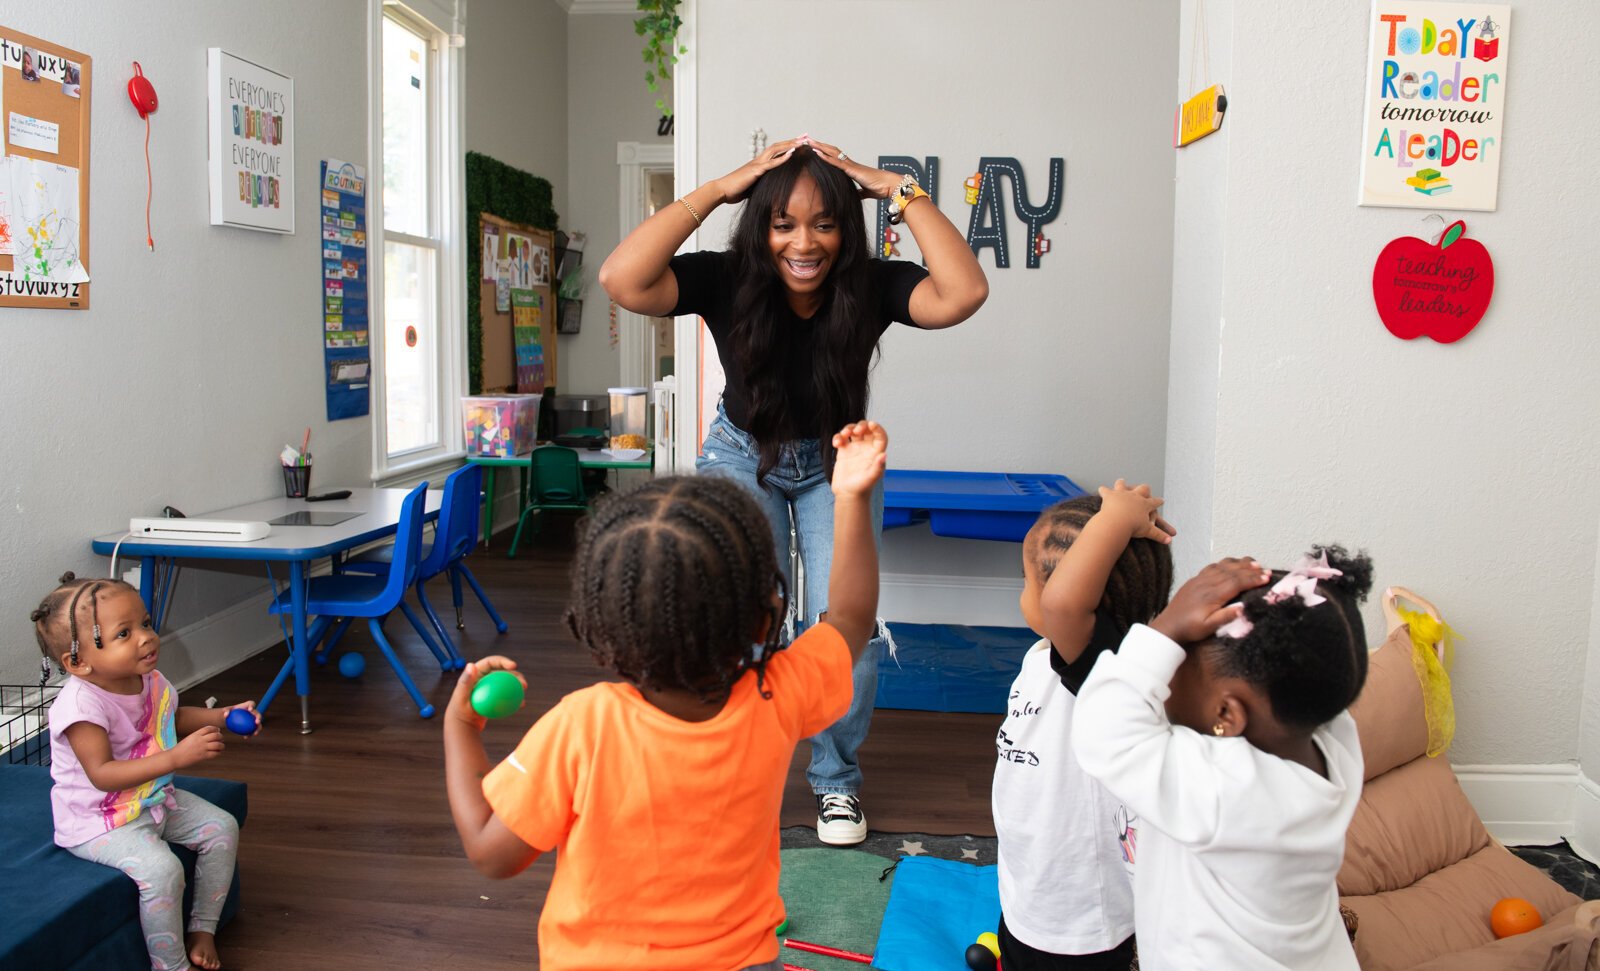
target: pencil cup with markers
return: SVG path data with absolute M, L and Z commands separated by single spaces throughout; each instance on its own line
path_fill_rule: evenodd
M 297 451 L 291 446 L 286 446 L 280 457 L 282 466 L 285 494 L 287 498 L 303 498 L 308 495 L 311 471 L 312 457 L 309 452 Z
M 303 498 L 308 494 L 311 471 L 311 464 L 307 464 L 295 466 L 283 466 L 283 474 L 286 498 Z

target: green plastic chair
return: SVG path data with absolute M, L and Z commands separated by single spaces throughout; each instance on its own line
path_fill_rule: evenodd
M 582 470 L 576 450 L 560 446 L 549 445 L 536 448 L 530 453 L 531 478 L 527 501 L 520 515 L 518 525 L 507 556 L 514 559 L 526 523 L 530 515 L 553 509 L 588 511 L 589 502 L 583 482 Z M 541 519 L 535 519 L 534 530 L 536 536 L 541 527 Z

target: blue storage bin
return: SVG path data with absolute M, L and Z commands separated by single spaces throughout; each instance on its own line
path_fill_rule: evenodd
M 890 469 L 884 475 L 884 529 L 889 529 L 927 520 L 936 536 L 1021 542 L 1041 511 L 1057 502 L 1085 495 L 1085 491 L 1065 475 L 1049 474 L 958 472 Z
M 879 647 L 878 681 L 874 705 L 878 708 L 999 714 L 1006 711 L 1009 691 L 1028 649 L 1039 639 L 1027 628 L 889 622 L 888 626 L 897 648 L 897 657 L 890 657 L 886 645 Z

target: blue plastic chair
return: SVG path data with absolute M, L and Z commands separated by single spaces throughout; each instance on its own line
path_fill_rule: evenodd
M 446 573 L 451 581 L 457 629 L 464 630 L 462 580 L 470 585 L 500 633 L 506 633 L 508 626 L 495 609 L 482 587 L 462 560 L 475 548 L 478 530 L 482 483 L 482 467 L 468 464 L 451 474 L 444 485 L 434 541 L 419 562 L 414 585 L 418 600 L 450 656 L 455 669 L 464 668 L 465 662 L 426 595 L 425 582 Z M 395 547 L 391 545 L 368 552 L 345 563 L 344 572 L 388 575 Z
M 521 512 L 507 558 L 515 557 L 525 525 L 529 517 L 551 509 L 563 509 L 585 511 L 589 510 L 589 501 L 583 481 L 581 464 L 576 450 L 561 446 L 547 445 L 533 449 L 529 458 L 532 477 L 526 504 Z M 540 530 L 542 520 L 542 516 L 534 520 L 535 536 Z
M 383 632 L 382 620 L 399 607 L 422 635 L 425 643 L 439 660 L 444 671 L 453 668 L 452 658 L 435 645 L 403 598 L 406 589 L 415 581 L 419 560 L 427 485 L 425 481 L 407 494 L 402 503 L 393 551 L 393 567 L 383 576 L 342 573 L 311 578 L 307 585 L 306 611 L 317 618 L 308 634 L 307 650 L 312 649 L 338 623 L 329 644 L 335 643 L 353 619 L 367 619 L 369 632 L 419 709 L 422 718 L 432 717 L 435 710 L 418 691 Z M 273 614 L 287 614 L 293 610 L 288 590 L 280 592 L 268 609 Z M 268 690 L 268 696 L 275 695 L 294 667 L 291 656 Z

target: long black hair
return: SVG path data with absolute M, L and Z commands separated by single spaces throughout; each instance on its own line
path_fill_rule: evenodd
M 830 476 L 834 458 L 830 436 L 845 424 L 866 417 L 868 376 L 880 334 L 867 322 L 869 245 L 859 192 L 850 177 L 817 156 L 809 146 L 799 146 L 788 161 L 758 178 L 737 220 L 731 239 L 737 280 L 729 342 L 747 381 L 748 409 L 745 429 L 759 444 L 758 482 L 775 466 L 781 443 L 794 438 L 817 438 L 821 444 L 825 469 Z M 794 186 L 803 173 L 815 181 L 823 210 L 835 221 L 842 245 L 822 285 L 822 304 L 813 320 L 816 331 L 814 366 L 810 379 L 817 406 L 815 414 L 796 415 L 785 398 L 784 381 L 787 335 L 780 333 L 778 321 L 787 304 L 787 290 L 775 264 L 768 240 L 772 219 L 785 212 Z
M 771 529 L 761 509 L 742 486 L 715 476 L 659 477 L 630 492 L 601 499 L 583 529 L 571 573 L 571 598 L 564 621 L 597 662 L 639 687 L 687 690 L 705 701 L 722 699 L 745 670 L 756 669 L 758 690 L 770 697 L 764 686 L 764 664 L 779 648 L 778 637 L 786 607 L 784 582 L 775 557 Z M 753 641 L 765 622 L 767 637 L 761 651 L 755 651 Z

